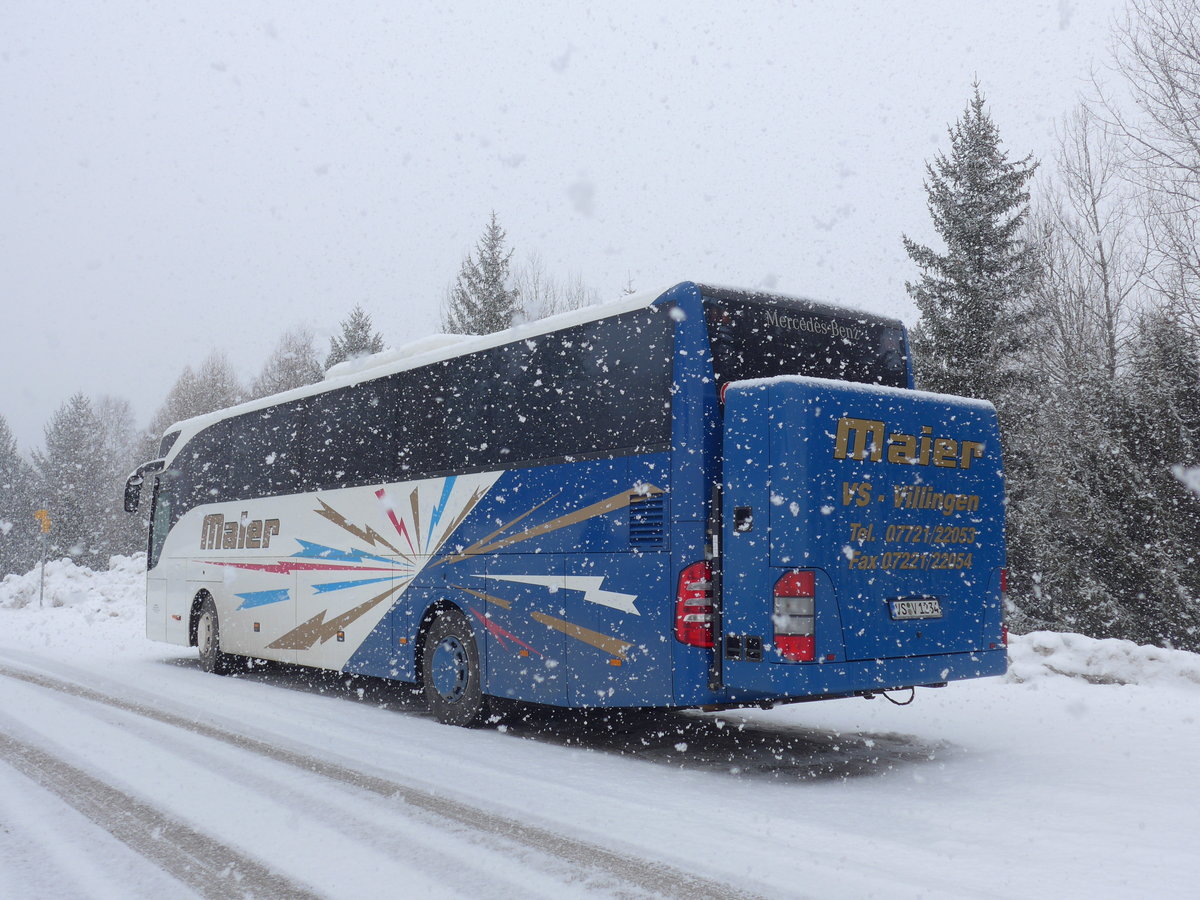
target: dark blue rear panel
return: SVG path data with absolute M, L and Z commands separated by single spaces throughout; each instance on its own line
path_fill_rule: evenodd
M 798 377 L 730 385 L 725 410 L 725 468 L 724 633 L 758 637 L 766 649 L 761 660 L 729 659 L 724 664 L 725 687 L 799 695 L 842 692 L 943 681 L 1004 672 L 1000 572 L 1004 564 L 1003 474 L 994 408 L 983 402 L 898 389 Z M 781 576 L 795 569 L 812 570 L 815 587 L 815 660 L 789 663 L 772 651 L 774 586 Z

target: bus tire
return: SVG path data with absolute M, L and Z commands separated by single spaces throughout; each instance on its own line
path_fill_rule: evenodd
M 487 702 L 482 690 L 480 658 L 471 624 L 458 609 L 442 609 L 426 631 L 422 644 L 421 674 L 423 691 L 429 709 L 441 723 L 463 727 L 475 727 L 483 723 L 487 714 Z
M 215 603 L 211 597 L 204 597 L 196 622 L 196 643 L 199 653 L 200 668 L 205 672 L 222 675 L 227 674 L 234 669 L 234 656 L 220 651 L 220 627 Z

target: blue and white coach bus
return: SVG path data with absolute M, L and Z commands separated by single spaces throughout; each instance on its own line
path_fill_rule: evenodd
M 439 720 L 463 726 L 484 722 L 491 697 L 564 707 L 719 707 L 854 696 L 996 674 L 1005 671 L 1003 474 L 995 412 L 986 402 L 913 391 L 905 330 L 898 321 L 803 300 L 684 283 L 663 292 L 643 294 L 489 335 L 381 354 L 318 384 L 178 423 L 162 438 L 161 458 L 141 466 L 127 485 L 126 508 L 135 511 L 144 489 L 150 506 L 147 631 L 150 638 L 198 648 L 203 669 L 222 673 L 252 657 L 418 683 Z

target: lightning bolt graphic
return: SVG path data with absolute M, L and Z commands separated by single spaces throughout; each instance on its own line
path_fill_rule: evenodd
M 486 574 L 473 577 L 559 589 L 584 592 L 584 601 L 593 603 L 636 615 L 641 615 L 635 605 L 638 596 L 603 590 L 602 586 L 605 576 L 509 575 Z
M 414 554 L 417 552 L 412 540 L 408 534 L 405 523 L 398 519 L 390 500 L 387 495 L 385 489 L 379 489 L 376 493 L 377 498 L 384 504 L 387 516 L 395 528 L 398 534 L 403 537 Z
M 317 498 L 322 508 L 314 511 L 334 524 L 372 546 L 382 545 L 398 555 L 404 556 L 404 554 L 370 526 L 363 529 L 348 522 L 343 515 L 335 510 L 319 498 Z
M 432 543 L 433 533 L 446 508 L 455 483 L 457 476 L 450 476 L 444 480 L 442 492 L 439 501 L 432 511 L 425 542 L 427 546 Z
M 306 650 L 312 648 L 318 641 L 324 643 L 328 641 L 400 589 L 407 585 L 408 579 L 393 585 L 385 591 L 329 621 L 324 621 L 327 610 L 323 610 L 316 615 L 280 637 L 267 646 L 273 649 L 285 649 Z
M 395 564 L 392 559 L 355 549 L 347 550 L 342 550 L 297 538 L 302 547 L 301 551 L 295 553 L 292 557 L 319 559 L 332 561 L 361 563 L 368 559 L 385 563 L 390 566 Z

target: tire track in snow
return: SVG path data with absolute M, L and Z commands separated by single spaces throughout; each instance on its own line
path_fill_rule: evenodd
M 58 797 L 100 827 L 208 900 L 241 900 L 247 896 L 278 897 L 319 900 L 319 896 L 302 885 L 267 868 L 238 851 L 194 829 L 157 808 L 115 788 L 36 747 L 0 731 L 0 759 Z
M 520 844 L 583 870 L 599 871 L 655 895 L 697 900 L 751 900 L 758 896 L 724 883 L 691 874 L 664 864 L 627 856 L 597 845 L 491 812 L 405 784 L 351 769 L 319 758 L 275 746 L 264 741 L 101 692 L 76 683 L 0 665 L 0 675 L 121 710 L 213 739 L 325 778 L 401 802 L 467 830 Z

